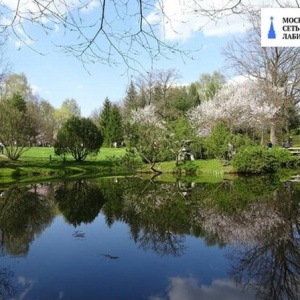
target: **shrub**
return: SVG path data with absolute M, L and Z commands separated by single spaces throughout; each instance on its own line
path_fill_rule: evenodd
M 227 158 L 230 151 L 230 158 L 234 152 L 238 152 L 242 148 L 246 146 L 253 146 L 256 144 L 252 140 L 247 137 L 240 134 L 234 134 L 229 131 L 227 127 L 222 123 L 218 123 L 214 128 L 211 135 L 204 140 L 204 146 L 208 157 L 215 158 Z
M 269 150 L 265 149 L 260 146 L 253 147 L 246 147 L 238 152 L 234 157 L 232 163 L 233 167 L 239 172 L 248 173 L 262 173 L 275 172 L 279 168 L 281 164 L 278 157 L 280 157 L 279 152 L 273 151 L 275 149 Z
M 274 155 L 280 166 L 280 167 L 284 167 L 295 166 L 298 160 L 298 158 L 294 156 L 293 155 L 291 152 L 286 149 L 278 147 L 276 147 L 271 150 L 271 153 Z

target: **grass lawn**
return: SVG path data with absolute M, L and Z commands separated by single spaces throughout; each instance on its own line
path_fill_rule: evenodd
M 0 184 L 16 182 L 29 182 L 43 180 L 65 178 L 73 178 L 85 176 L 99 176 L 121 175 L 130 174 L 130 172 L 116 167 L 113 162 L 117 158 L 125 154 L 125 148 L 101 148 L 100 152 L 96 158 L 88 158 L 82 162 L 77 162 L 70 156 L 66 156 L 66 161 L 63 161 L 62 158 L 55 155 L 53 148 L 41 147 L 33 147 L 24 153 L 18 161 L 11 161 L 4 157 L 0 157 Z M 155 166 L 156 169 L 161 171 L 165 174 L 174 174 L 178 175 L 187 174 L 193 176 L 209 175 L 215 177 L 223 177 L 224 173 L 228 173 L 232 172 L 231 166 L 223 167 L 220 161 L 216 160 L 197 160 L 193 161 L 189 161 L 177 167 L 175 165 L 175 161 L 158 163 Z M 150 173 L 149 165 L 144 164 L 139 171 L 143 173 Z M 153 176 L 152 172 L 149 176 Z
M 77 162 L 70 156 L 66 156 L 66 161 L 64 162 L 61 157 L 55 155 L 53 148 L 41 147 L 33 147 L 27 151 L 16 161 L 12 161 L 4 157 L 0 157 L 0 183 L 5 183 L 25 181 L 33 181 L 41 179 L 45 180 L 66 177 L 75 177 L 79 175 L 91 174 L 98 174 L 109 175 L 113 172 L 112 167 L 112 163 L 108 157 L 119 157 L 125 154 L 125 148 L 102 148 L 97 158 L 89 158 L 82 162 Z
M 35 161 L 37 160 L 43 162 L 49 162 L 50 160 L 50 154 L 51 156 L 51 161 L 54 162 L 62 162 L 62 158 L 54 154 L 54 149 L 51 147 L 33 147 L 28 150 L 29 151 L 24 152 L 24 153 L 19 160 L 21 162 L 26 162 Z M 100 152 L 97 157 L 96 159 L 97 160 L 88 158 L 86 161 L 103 161 L 107 159 L 107 156 L 119 156 L 124 155 L 126 149 L 122 148 L 101 148 Z M 66 156 L 67 161 L 73 161 L 73 159 L 70 154 L 69 156 Z

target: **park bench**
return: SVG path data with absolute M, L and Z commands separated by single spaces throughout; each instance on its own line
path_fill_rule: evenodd
M 300 147 L 290 147 L 286 149 L 291 152 L 293 154 L 297 156 L 300 156 Z

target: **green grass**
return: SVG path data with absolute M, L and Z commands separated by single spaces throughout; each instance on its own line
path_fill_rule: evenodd
M 35 161 L 37 160 L 42 162 L 46 162 L 50 161 L 50 154 L 51 156 L 51 160 L 54 161 L 62 162 L 62 158 L 54 154 L 54 151 L 52 147 L 32 147 L 22 155 L 19 161 Z M 87 161 L 101 161 L 106 160 L 106 157 L 115 155 L 116 156 L 120 156 L 125 154 L 125 149 L 123 148 L 101 148 L 100 152 L 97 157 L 96 160 L 92 158 L 87 158 L 86 162 Z M 69 155 L 66 157 L 67 161 L 73 161 L 73 158 Z
M 62 158 L 55 155 L 53 148 L 40 147 L 30 148 L 30 149 L 24 153 L 18 161 L 12 161 L 4 157 L 0 157 L 0 184 L 7 184 L 15 182 L 32 182 L 65 178 L 74 178 L 86 176 L 90 177 L 95 176 L 130 175 L 131 172 L 115 165 L 112 161 L 124 155 L 126 151 L 125 148 L 102 148 L 100 152 L 96 158 L 89 158 L 82 162 L 76 162 L 71 156 L 67 156 L 64 162 Z M 165 177 L 168 176 L 174 178 L 174 176 L 186 175 L 195 177 L 196 176 L 200 177 L 203 175 L 210 176 L 215 180 L 223 177 L 224 173 L 228 173 L 232 172 L 231 166 L 223 167 L 220 161 L 216 160 L 197 160 L 193 161 L 189 161 L 177 167 L 175 165 L 175 161 L 158 163 L 154 167 L 164 173 Z M 138 171 L 146 174 L 151 172 L 149 165 L 145 164 Z M 152 173 L 147 176 L 154 176 Z
M 44 180 L 67 177 L 70 178 L 86 175 L 110 175 L 113 173 L 112 164 L 108 158 L 114 156 L 119 157 L 125 154 L 125 148 L 102 148 L 97 158 L 89 158 L 85 161 L 81 162 L 76 162 L 71 156 L 67 156 L 64 162 L 61 157 L 56 156 L 54 153 L 53 148 L 39 147 L 33 147 L 24 153 L 18 161 L 12 161 L 4 157 L 0 157 L 0 184 L 7 183 L 25 181 L 34 181 L 42 179 Z
M 225 173 L 230 173 L 234 171 L 231 166 L 223 167 L 221 161 L 214 159 L 208 159 L 206 160 L 201 160 L 187 161 L 186 163 L 182 164 L 177 167 L 175 165 L 175 161 L 164 162 L 156 163 L 154 168 L 160 171 L 170 173 L 183 173 L 187 174 L 190 173 L 194 173 L 197 175 L 203 175 L 207 174 L 216 175 L 222 175 Z M 149 165 L 144 165 L 141 170 L 145 172 L 149 171 Z

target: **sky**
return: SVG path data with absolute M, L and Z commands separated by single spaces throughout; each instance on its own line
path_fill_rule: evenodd
M 40 19 L 40 22 L 47 26 L 52 26 L 52 30 L 48 35 L 36 25 L 31 25 L 19 19 L 20 24 L 31 34 L 32 40 L 25 36 L 21 26 L 16 26 L 16 32 L 30 47 L 26 46 L 14 35 L 10 33 L 7 45 L 7 56 L 12 66 L 12 72 L 25 74 L 32 89 L 58 109 L 65 99 L 74 98 L 81 108 L 82 115 L 88 117 L 96 109 L 101 108 L 106 96 L 114 103 L 120 102 L 125 98 L 127 88 L 131 79 L 135 79 L 140 74 L 136 71 L 128 70 L 124 64 L 116 66 L 110 66 L 106 63 L 90 63 L 84 64 L 72 55 L 58 50 L 52 43 L 74 43 L 77 37 L 72 34 L 65 34 L 59 24 L 53 25 L 46 19 Z M 153 0 L 153 6 L 149 6 L 145 12 L 146 20 L 153 25 L 164 40 L 171 43 L 176 42 L 184 49 L 198 49 L 193 55 L 193 59 L 184 58 L 180 55 L 170 55 L 166 58 L 162 57 L 153 63 L 146 55 L 142 53 L 135 56 L 137 61 L 145 70 L 139 69 L 141 73 L 155 69 L 163 70 L 176 69 L 181 76 L 178 83 L 183 84 L 189 84 L 198 80 L 201 74 L 218 71 L 229 77 L 233 75 L 226 67 L 222 50 L 233 37 L 241 37 L 249 27 L 247 20 L 240 15 L 229 15 L 216 22 L 210 20 L 197 12 L 192 0 L 161 0 L 160 4 L 164 4 L 164 11 L 170 18 L 162 18 L 158 10 L 159 4 Z M 87 6 L 81 12 L 91 23 L 99 21 L 99 0 L 86 0 Z M 107 22 L 114 22 L 117 31 L 123 30 L 125 25 L 129 30 L 135 26 L 136 18 L 128 19 L 126 25 L 115 18 L 114 13 L 111 8 L 106 11 Z M 11 11 L 7 10 L 4 18 L 2 13 L 0 24 L 6 24 L 10 21 L 17 6 L 17 0 L 2 0 Z M 20 7 L 24 14 L 29 11 L 37 13 L 32 0 L 26 0 Z M 273 6 L 275 1 L 271 0 L 252 0 L 250 5 L 258 7 Z M 218 7 L 224 3 L 231 3 L 235 1 L 211 0 L 202 0 L 201 4 L 209 6 L 214 4 Z M 75 7 L 79 5 L 79 0 L 64 0 L 71 3 Z M 103 53 L 107 50 L 105 41 L 100 40 L 99 45 L 103 46 Z M 135 7 L 130 7 L 127 15 L 133 15 Z M 64 7 L 59 10 L 64 13 Z M 244 0 L 247 6 L 247 0 Z M 4 8 L 0 6 L 0 10 Z

